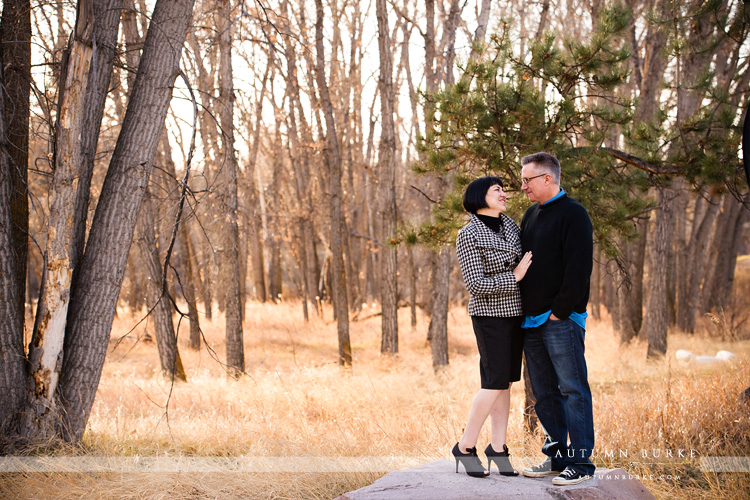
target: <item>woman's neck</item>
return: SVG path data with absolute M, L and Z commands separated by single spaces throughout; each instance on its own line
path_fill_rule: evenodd
M 492 217 L 499 218 L 501 213 L 499 210 L 495 210 L 488 208 L 483 208 L 478 210 L 477 210 L 476 214 L 479 215 L 487 216 Z

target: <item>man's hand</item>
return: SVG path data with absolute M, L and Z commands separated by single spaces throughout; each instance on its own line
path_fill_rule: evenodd
M 553 321 L 560 321 L 560 319 L 553 314 L 551 312 L 549 319 Z

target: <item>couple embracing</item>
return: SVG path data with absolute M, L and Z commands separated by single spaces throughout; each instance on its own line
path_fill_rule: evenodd
M 590 459 L 594 443 L 592 401 L 584 355 L 585 324 L 593 253 L 592 224 L 584 206 L 568 196 L 560 186 L 561 165 L 555 156 L 541 152 L 522 158 L 522 190 L 534 204 L 524 214 L 520 228 L 506 214 L 506 197 L 501 179 L 494 177 L 482 177 L 469 184 L 464 195 L 464 207 L 470 214 L 470 221 L 458 234 L 456 245 L 459 263 L 470 298 L 468 307 L 480 355 L 481 388 L 474 400 L 463 435 L 452 451 L 458 467 L 460 461 L 468 475 L 487 478 L 488 474 L 477 454 L 476 445 L 481 428 L 489 415 L 491 420 L 491 441 L 485 450 L 489 470 L 494 462 L 502 475 L 518 476 L 511 465 L 506 440 L 511 383 L 520 380 L 522 357 L 524 351 L 535 400 L 535 410 L 546 436 L 542 451 L 548 457 L 540 465 L 523 469 L 524 476 L 539 477 L 554 475 L 553 485 L 577 484 L 591 477 L 595 469 Z

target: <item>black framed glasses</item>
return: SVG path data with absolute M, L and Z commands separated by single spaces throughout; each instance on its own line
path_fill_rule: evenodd
M 529 177 L 531 178 L 522 178 L 522 184 L 524 184 L 528 185 L 530 182 L 532 180 L 536 178 L 541 177 L 545 175 L 549 175 L 547 173 L 543 173 L 535 176 Z

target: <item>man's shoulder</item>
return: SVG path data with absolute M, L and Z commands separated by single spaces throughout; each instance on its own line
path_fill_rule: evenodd
M 588 212 L 581 202 L 567 195 L 565 198 L 561 200 L 561 206 L 564 206 L 566 210 L 576 214 L 585 214 L 588 218 Z
M 567 227 L 576 227 L 583 231 L 590 232 L 592 231 L 592 222 L 587 210 L 580 202 L 567 196 L 565 202 L 561 207 L 563 209 L 560 213 L 559 220 Z

